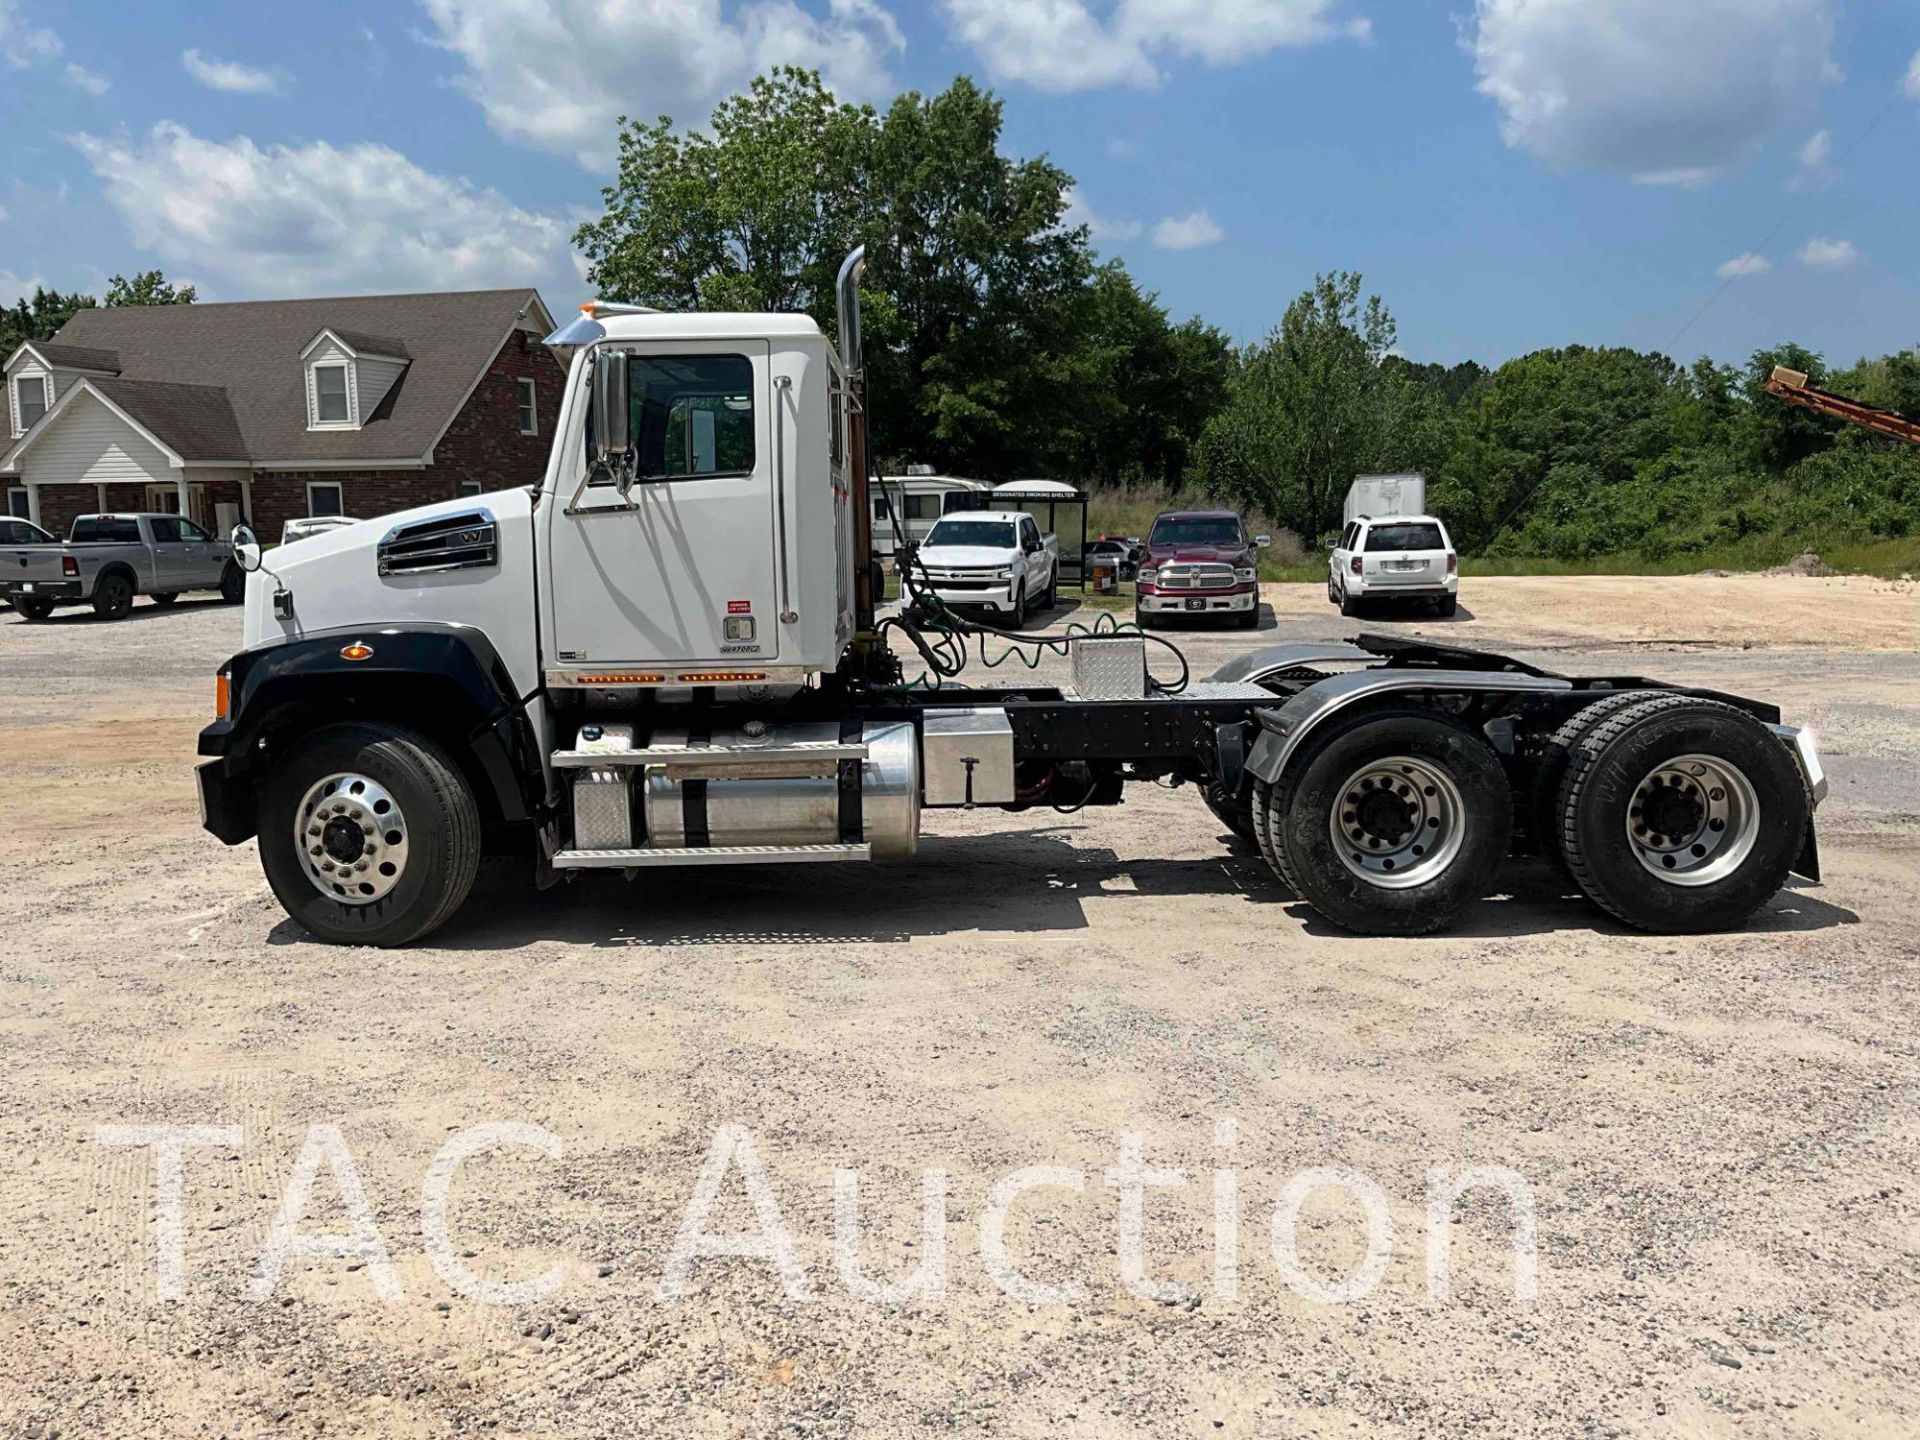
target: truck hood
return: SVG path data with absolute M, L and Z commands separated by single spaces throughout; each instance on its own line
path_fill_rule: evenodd
M 923 547 L 919 553 L 923 563 L 932 568 L 1004 568 L 1016 564 L 1021 552 L 1010 548 L 975 546 L 941 546 L 937 547 Z
M 1144 551 L 1141 564 L 1148 566 L 1215 563 L 1235 565 L 1246 564 L 1249 551 L 1240 547 L 1225 547 L 1198 545 L 1151 548 Z

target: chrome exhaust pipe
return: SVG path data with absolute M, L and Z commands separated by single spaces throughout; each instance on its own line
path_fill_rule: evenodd
M 865 246 L 858 246 L 847 256 L 839 270 L 836 284 L 839 338 L 842 362 L 849 372 L 860 372 L 863 362 L 859 286 L 865 267 Z

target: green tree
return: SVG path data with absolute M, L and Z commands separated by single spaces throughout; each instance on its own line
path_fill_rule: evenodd
M 1320 536 L 1337 527 L 1345 495 L 1356 473 L 1397 467 L 1409 428 L 1394 423 L 1393 407 L 1409 403 L 1406 381 L 1385 364 L 1397 340 L 1397 326 L 1378 295 L 1361 302 L 1362 278 L 1356 274 L 1337 272 L 1318 276 L 1314 287 L 1295 300 L 1269 337 L 1246 350 L 1226 405 L 1208 426 L 1203 442 L 1203 478 L 1209 487 L 1265 510 L 1305 536 Z
M 745 93 L 728 98 L 715 110 L 707 132 L 676 133 L 668 116 L 648 125 L 621 120 L 618 179 L 602 192 L 606 210 L 600 219 L 579 226 L 574 242 L 589 260 L 589 279 L 606 298 L 676 309 L 806 312 L 826 323 L 833 312 L 833 276 L 863 230 L 865 204 L 860 187 L 877 131 L 873 110 L 838 104 L 813 72 L 785 67 L 755 79 Z
M 49 341 L 77 310 L 95 307 L 95 298 L 78 292 L 67 294 L 37 286 L 31 299 L 23 297 L 12 306 L 0 311 L 0 358 L 10 357 L 20 344 L 30 341 Z
M 130 279 L 118 274 L 111 276 L 107 293 L 103 303 L 107 307 L 188 304 L 194 303 L 197 297 L 196 287 L 190 285 L 177 287 L 168 281 L 162 271 L 156 269 L 138 273 Z

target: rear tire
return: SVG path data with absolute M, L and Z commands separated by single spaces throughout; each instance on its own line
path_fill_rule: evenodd
M 472 889 L 480 861 L 481 831 L 477 803 L 463 776 L 436 743 L 419 733 L 383 723 L 363 722 L 325 726 L 300 739 L 261 789 L 257 815 L 260 857 L 270 886 L 289 916 L 324 942 L 385 947 L 405 945 L 434 931 L 455 913 Z M 362 776 L 388 792 L 404 819 L 405 865 L 387 893 L 362 904 L 326 894 L 297 840 L 296 819 L 313 787 L 333 775 Z
M 134 588 L 131 581 L 120 574 L 105 576 L 97 582 L 92 602 L 95 615 L 102 620 L 121 620 L 131 611 L 134 595 Z
M 245 574 L 236 564 L 229 562 L 223 569 L 219 586 L 219 593 L 223 602 L 229 604 L 239 604 L 245 597 Z
M 1593 901 L 1625 924 L 1657 933 L 1696 933 L 1724 929 L 1743 921 L 1780 890 L 1803 846 L 1813 807 L 1805 779 L 1784 745 L 1753 715 L 1721 702 L 1671 695 L 1626 708 L 1595 726 L 1573 747 L 1560 793 L 1561 841 L 1569 871 Z
M 1437 614 L 1442 618 L 1452 618 L 1456 616 L 1458 608 L 1457 596 L 1449 595 L 1442 598 L 1437 604 Z
M 1596 700 L 1567 719 L 1551 736 L 1538 763 L 1529 797 L 1529 826 L 1540 854 L 1564 875 L 1570 875 L 1561 841 L 1562 816 L 1561 791 L 1573 751 L 1598 725 L 1629 708 L 1662 698 L 1663 691 L 1621 691 Z
M 178 592 L 155 592 L 149 598 L 158 606 L 165 607 L 175 604 L 179 598 Z
M 48 599 L 30 598 L 15 598 L 12 603 L 27 622 L 38 623 L 46 621 L 51 615 L 54 608 L 54 602 Z
M 1268 840 L 1281 879 L 1331 923 L 1363 935 L 1420 935 L 1443 929 L 1490 890 L 1508 850 L 1512 825 L 1511 795 L 1505 772 L 1489 746 L 1465 727 L 1427 712 L 1399 711 L 1360 716 L 1309 742 L 1308 752 L 1293 759 L 1281 784 L 1268 788 L 1266 811 Z M 1378 786 L 1383 799 L 1400 808 L 1403 841 L 1334 847 L 1334 820 L 1348 827 L 1351 799 L 1363 787 L 1374 792 L 1373 772 L 1391 773 L 1393 783 Z M 1405 869 L 1394 871 L 1394 854 L 1404 857 Z

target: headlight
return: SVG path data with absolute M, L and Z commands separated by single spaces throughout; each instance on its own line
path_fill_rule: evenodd
M 1256 570 L 1252 567 L 1235 568 L 1234 576 L 1237 583 L 1250 583 L 1256 579 Z
M 1000 581 L 1007 581 L 1012 578 L 1013 572 L 1011 568 L 1004 568 L 994 572 L 993 578 Z
M 1138 584 L 1152 585 L 1157 583 L 1157 570 L 1152 568 L 1144 568 L 1137 572 L 1136 579 Z

